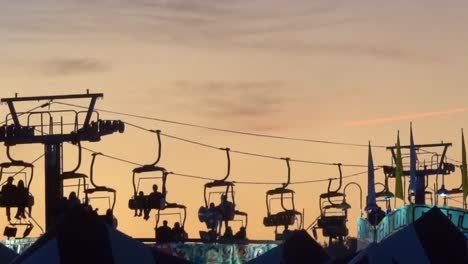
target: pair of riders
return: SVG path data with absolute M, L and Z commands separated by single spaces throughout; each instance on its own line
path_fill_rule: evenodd
M 25 209 L 28 205 L 28 196 L 29 192 L 28 188 L 26 188 L 23 180 L 19 180 L 17 186 L 13 184 L 13 177 L 8 177 L 7 182 L 1 189 L 1 193 L 2 197 L 5 202 L 6 206 L 6 213 L 8 221 L 11 221 L 11 216 L 10 207 L 17 207 L 17 212 L 15 216 L 16 219 L 26 218 Z
M 160 209 L 164 208 L 165 203 L 164 194 L 158 191 L 158 185 L 155 184 L 152 186 L 153 192 L 147 196 L 144 195 L 143 191 L 140 191 L 138 195 L 135 198 L 136 205 L 135 208 L 135 212 L 134 216 L 140 216 L 144 215 L 144 219 L 147 220 L 149 219 L 149 216 L 152 209 Z

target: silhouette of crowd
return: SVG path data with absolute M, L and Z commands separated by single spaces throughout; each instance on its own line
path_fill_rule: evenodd
M 57 219 L 58 219 L 69 210 L 76 206 L 81 206 L 91 213 L 98 217 L 111 227 L 117 228 L 118 222 L 113 213 L 112 209 L 107 209 L 104 215 L 98 215 L 98 208 L 94 208 L 86 201 L 83 203 L 81 202 L 76 193 L 77 192 L 71 191 L 67 199 L 64 195 L 58 205 L 55 209 L 55 215 Z

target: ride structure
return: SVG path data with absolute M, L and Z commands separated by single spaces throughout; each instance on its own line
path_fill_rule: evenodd
M 170 174 L 164 167 L 158 166 L 161 158 L 162 149 L 161 134 L 161 130 L 151 131 L 156 134 L 158 147 L 157 150 L 156 160 L 152 163 L 133 169 L 132 182 L 134 194 L 129 200 L 129 209 L 135 210 L 135 216 L 137 215 L 137 211 L 145 212 L 145 219 L 149 219 L 149 212 L 154 208 L 157 212 L 155 216 L 156 218 L 155 230 L 158 229 L 160 220 L 162 216 L 177 215 L 179 216 L 179 221 L 181 229 L 184 230 L 186 219 L 186 206 L 181 204 L 168 202 L 166 198 L 168 192 L 167 189 L 167 179 Z M 146 195 L 140 189 L 140 182 L 143 180 L 157 180 L 161 178 L 162 192 L 160 192 L 155 188 L 156 184 L 153 185 L 153 193 Z M 161 177 L 155 176 L 141 176 L 145 173 L 160 173 Z M 176 210 L 179 212 L 163 212 L 168 209 Z
M 316 229 L 322 229 L 323 236 L 329 238 L 329 245 L 335 240 L 342 242 L 349 232 L 346 224 L 348 220 L 348 215 L 347 211 L 350 207 L 346 206 L 346 196 L 344 192 L 340 192 L 342 185 L 342 177 L 343 179 L 341 164 L 337 164 L 339 172 L 338 186 L 335 190 L 331 190 L 333 179 L 329 179 L 327 192 L 320 195 L 319 203 L 320 209 L 320 215 L 317 219 L 314 226 L 312 228 L 314 235 L 316 234 Z
M 296 210 L 294 197 L 295 193 L 293 190 L 286 188 L 289 186 L 291 177 L 290 158 L 282 158 L 286 161 L 287 167 L 287 181 L 280 187 L 270 190 L 266 191 L 266 200 L 267 216 L 263 220 L 264 226 L 269 227 L 275 227 L 275 240 L 284 240 L 284 234 L 288 231 L 288 227 L 298 222 L 298 229 L 302 228 L 303 224 L 303 215 Z M 272 202 L 275 200 L 280 200 L 281 209 L 274 211 Z M 278 227 L 283 225 L 284 229 L 283 233 L 278 233 Z M 286 203 L 289 199 L 291 205 L 287 206 Z
M 62 144 L 65 142 L 76 144 L 81 141 L 95 142 L 100 141 L 103 136 L 112 134 L 116 132 L 123 133 L 125 127 L 123 122 L 119 120 L 103 120 L 99 119 L 99 114 L 93 110 L 98 99 L 103 97 L 103 94 L 98 93 L 94 94 L 88 92 L 84 94 L 61 95 L 49 96 L 23 97 L 4 98 L 0 100 L 2 103 L 6 103 L 10 112 L 6 118 L 5 124 L 0 127 L 0 142 L 3 142 L 7 147 L 22 144 L 44 144 L 45 174 L 45 215 L 46 229 L 50 229 L 55 221 L 56 213 L 55 215 L 54 210 L 59 207 L 63 197 L 62 170 Z M 18 103 L 37 101 L 46 101 L 42 108 L 50 106 L 52 102 L 72 99 L 89 99 L 90 101 L 87 111 L 60 110 L 54 111 L 49 110 L 25 112 L 17 112 L 15 106 Z M 63 121 L 64 116 L 73 117 L 71 124 Z
M 242 217 L 244 219 L 242 228 L 246 229 L 248 221 L 248 214 L 242 211 L 236 210 L 235 193 L 234 186 L 235 188 L 235 183 L 231 181 L 228 181 L 230 174 L 231 167 L 230 148 L 221 148 L 226 152 L 227 162 L 227 172 L 225 177 L 220 180 L 215 180 L 204 185 L 204 199 L 205 205 L 199 208 L 198 214 L 200 222 L 204 222 L 210 230 L 209 232 L 200 231 L 200 235 L 203 241 L 208 242 L 212 242 L 216 241 L 222 237 L 222 223 L 224 222 L 226 230 L 229 226 L 229 222 L 234 220 L 236 216 Z M 215 194 L 221 194 L 221 200 L 219 205 L 215 207 L 215 203 L 211 200 L 211 196 Z M 220 190 L 222 191 L 213 191 L 216 189 Z
M 95 161 L 97 156 L 102 155 L 102 153 L 92 153 L 92 159 L 90 167 L 90 180 L 91 188 L 87 188 L 83 191 L 86 195 L 85 201 L 85 205 L 90 205 L 90 201 L 94 199 L 107 199 L 109 203 L 105 213 L 100 215 L 98 211 L 99 207 L 94 209 L 98 212 L 99 217 L 106 219 L 106 217 L 112 217 L 114 220 L 113 213 L 116 202 L 116 190 L 102 185 L 97 185 L 94 181 L 94 167 Z M 104 193 L 104 196 L 92 196 L 97 193 Z M 107 211 L 110 210 L 110 213 Z

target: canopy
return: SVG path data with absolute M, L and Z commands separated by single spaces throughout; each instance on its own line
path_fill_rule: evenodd
M 99 217 L 92 212 L 79 205 L 73 208 L 61 219 L 59 223 L 49 230 L 12 263 L 48 263 L 52 264 L 59 263 L 108 263 L 112 264 L 135 263 L 151 264 L 158 263 L 187 263 L 186 261 L 172 256 L 167 256 L 163 253 L 154 251 L 145 245 L 129 237 L 104 223 Z

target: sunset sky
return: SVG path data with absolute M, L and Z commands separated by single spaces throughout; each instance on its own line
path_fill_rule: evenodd
M 460 129 L 468 126 L 468 76 L 466 72 L 468 65 L 468 2 L 455 0 L 441 1 L 389 1 L 289 0 L 116 0 L 88 1 L 80 0 L 12 1 L 0 0 L 0 77 L 1 97 L 81 93 L 88 90 L 106 95 L 97 103 L 99 108 L 227 129 L 272 135 L 362 144 L 391 145 L 396 142 L 396 134 L 400 129 L 402 144 L 409 144 L 409 121 L 413 122 L 416 143 L 453 142 L 448 156 L 461 160 Z M 152 129 L 161 129 L 164 133 L 221 147 L 230 147 L 235 150 L 313 161 L 367 164 L 367 148 L 309 143 L 243 136 L 101 113 L 102 118 L 120 119 Z M 132 194 L 131 173 L 133 166 L 101 157 L 96 163 L 97 181 L 118 189 L 116 214 L 119 220 L 119 229 L 135 237 L 153 237 L 154 220 L 136 219 L 126 205 Z M 160 164 L 171 171 L 221 179 L 225 172 L 225 153 L 163 137 L 163 156 Z M 147 163 L 153 160 L 156 143 L 154 135 L 129 127 L 125 133 L 108 136 L 99 143 L 83 143 L 89 148 L 140 163 Z M 249 213 L 249 238 L 273 239 L 273 229 L 263 227 L 262 219 L 265 214 L 265 192 L 277 185 L 238 185 L 236 191 L 238 209 Z M 285 162 L 232 154 L 232 180 L 283 182 L 286 175 Z M 196 213 L 203 200 L 203 181 L 173 176 L 168 181 L 168 200 L 188 205 L 187 228 L 191 237 L 198 237 L 199 223 Z M 319 215 L 318 196 L 327 189 L 325 183 L 290 186 L 297 192 L 297 208 L 304 208 L 306 227 Z M 292 163 L 292 180 L 296 181 L 325 179 L 337 176 L 337 167 Z M 32 190 L 36 198 L 35 217 L 43 223 L 43 160 L 37 164 Z M 42 146 L 17 146 L 11 151 L 17 159 L 32 160 L 42 153 Z M 357 189 L 348 189 L 352 206 L 348 225 L 355 236 L 355 220 L 359 214 Z M 375 165 L 390 164 L 390 153 L 378 148 L 373 148 Z M 76 161 L 76 149 L 65 144 L 65 169 L 71 169 Z M 460 174 L 458 170 L 448 181 L 449 188 L 459 186 Z M 81 172 L 88 173 L 90 154 L 86 152 Z M 367 169 L 345 167 L 345 176 Z M 366 175 L 345 180 L 355 180 L 365 187 Z M 23 104 L 18 109 L 26 110 L 38 104 Z M 148 193 L 152 183 L 146 182 L 142 187 Z M 1 114 L 7 115 L 8 107 L 1 105 Z M 379 170 L 376 181 L 383 181 L 383 174 Z M 50 109 L 64 109 L 64 106 L 52 105 Z M 0 150 L 2 161 L 6 159 L 5 152 Z M 87 102 L 72 101 L 82 106 Z M 7 219 L 2 210 L 0 218 Z

